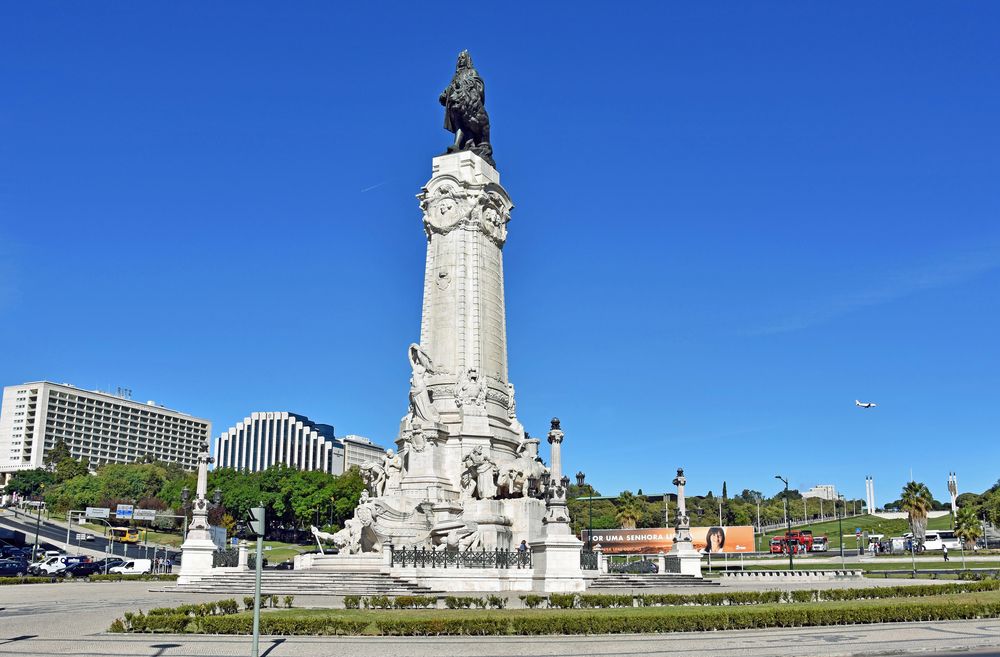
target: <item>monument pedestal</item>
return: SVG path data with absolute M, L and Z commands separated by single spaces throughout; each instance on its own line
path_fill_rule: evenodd
M 213 555 L 217 547 L 210 537 L 208 532 L 204 530 L 191 530 L 181 547 L 182 553 L 181 565 L 178 582 L 182 584 L 198 581 L 212 575 L 213 563 Z
M 664 557 L 665 563 L 665 573 L 688 575 L 692 575 L 699 578 L 702 578 L 701 565 L 701 559 L 702 555 L 693 549 L 689 552 L 680 552 L 676 553 L 672 551 Z
M 585 583 L 580 565 L 582 542 L 573 535 L 564 535 L 548 536 L 540 543 L 532 546 L 532 566 L 534 570 L 534 590 L 550 593 L 580 592 L 585 590 Z

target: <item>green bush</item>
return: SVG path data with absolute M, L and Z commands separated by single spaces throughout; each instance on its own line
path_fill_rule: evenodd
M 547 601 L 547 597 L 533 594 L 527 594 L 529 595 L 518 596 L 527 608 L 532 609 L 537 608 Z
M 238 602 L 234 599 L 225 599 L 217 602 L 220 613 L 225 615 L 238 613 L 239 609 Z
M 551 608 L 570 609 L 575 607 L 575 594 L 562 594 L 552 593 L 549 598 L 549 605 Z
M 292 595 L 285 595 L 283 601 L 284 599 L 284 606 L 287 608 L 292 608 L 293 606 L 294 596 Z
M 344 596 L 344 603 L 346 609 L 359 609 L 360 607 L 362 597 L 355 595 Z
M 437 598 L 429 596 L 396 596 L 393 602 L 393 607 L 397 609 L 420 608 L 429 608 L 434 606 Z
M 243 599 L 244 608 L 248 611 L 254 609 L 254 596 L 244 596 Z
M 488 595 L 486 600 L 487 604 L 490 608 L 499 609 L 504 609 L 507 604 L 507 599 L 503 596 L 492 595 Z
M 488 607 L 488 601 L 480 597 L 447 596 L 445 599 L 445 604 L 448 609 L 460 609 L 479 608 L 484 609 Z
M 364 599 L 363 602 L 365 609 L 388 609 L 392 608 L 392 602 L 388 596 L 384 595 L 380 595 L 378 596 L 372 596 Z
M 579 608 L 610 608 L 633 607 L 633 595 L 602 594 L 583 594 L 578 596 L 577 600 Z

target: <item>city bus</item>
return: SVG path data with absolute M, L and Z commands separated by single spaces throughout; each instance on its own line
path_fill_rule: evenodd
M 136 543 L 140 542 L 141 538 L 139 529 L 130 527 L 126 528 L 116 527 L 110 528 L 110 533 L 108 537 L 111 542 L 128 543 Z

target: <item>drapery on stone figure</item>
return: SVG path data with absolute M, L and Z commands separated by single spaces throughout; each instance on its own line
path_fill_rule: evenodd
M 496 466 L 490 458 L 483 453 L 482 447 L 476 446 L 473 451 L 464 457 L 463 464 L 476 481 L 476 491 L 475 496 L 479 499 L 493 499 L 496 495 L 497 491 L 494 479 L 497 470 Z
M 489 118 L 485 108 L 485 84 L 474 67 L 468 50 L 463 50 L 458 57 L 455 73 L 448 87 L 440 94 L 439 101 L 445 108 L 444 128 L 455 135 L 455 143 L 447 149 L 449 153 L 465 150 L 474 152 L 495 167 L 490 140 Z
M 428 423 L 437 423 L 441 419 L 433 403 L 426 383 L 427 375 L 434 372 L 433 363 L 427 353 L 416 343 L 410 345 L 408 352 L 412 370 L 409 397 L 411 417 Z
M 388 490 L 395 490 L 400 488 L 403 471 L 402 459 L 390 448 L 385 451 L 385 458 L 383 463 L 383 467 L 385 474 L 385 482 L 382 491 L 382 495 Z

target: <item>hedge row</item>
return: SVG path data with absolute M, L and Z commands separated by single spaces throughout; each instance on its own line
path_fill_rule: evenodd
M 0 585 L 9 585 L 70 582 L 137 581 L 177 581 L 178 574 L 143 575 L 101 574 L 96 574 L 85 577 L 68 578 L 53 576 L 0 577 Z
M 712 609 L 696 610 L 682 614 L 647 615 L 629 614 L 603 616 L 577 612 L 555 616 L 504 616 L 461 618 L 419 619 L 374 618 L 360 621 L 317 616 L 300 618 L 266 615 L 261 618 L 261 633 L 268 635 L 345 635 L 370 634 L 400 636 L 467 635 L 519 635 L 653 633 L 855 624 L 993 618 L 1000 617 L 1000 603 L 945 603 L 925 601 L 856 607 L 794 607 Z M 176 615 L 146 617 L 141 629 L 135 625 L 133 631 L 199 632 L 213 634 L 249 634 L 253 626 L 250 616 L 209 616 L 198 618 Z

